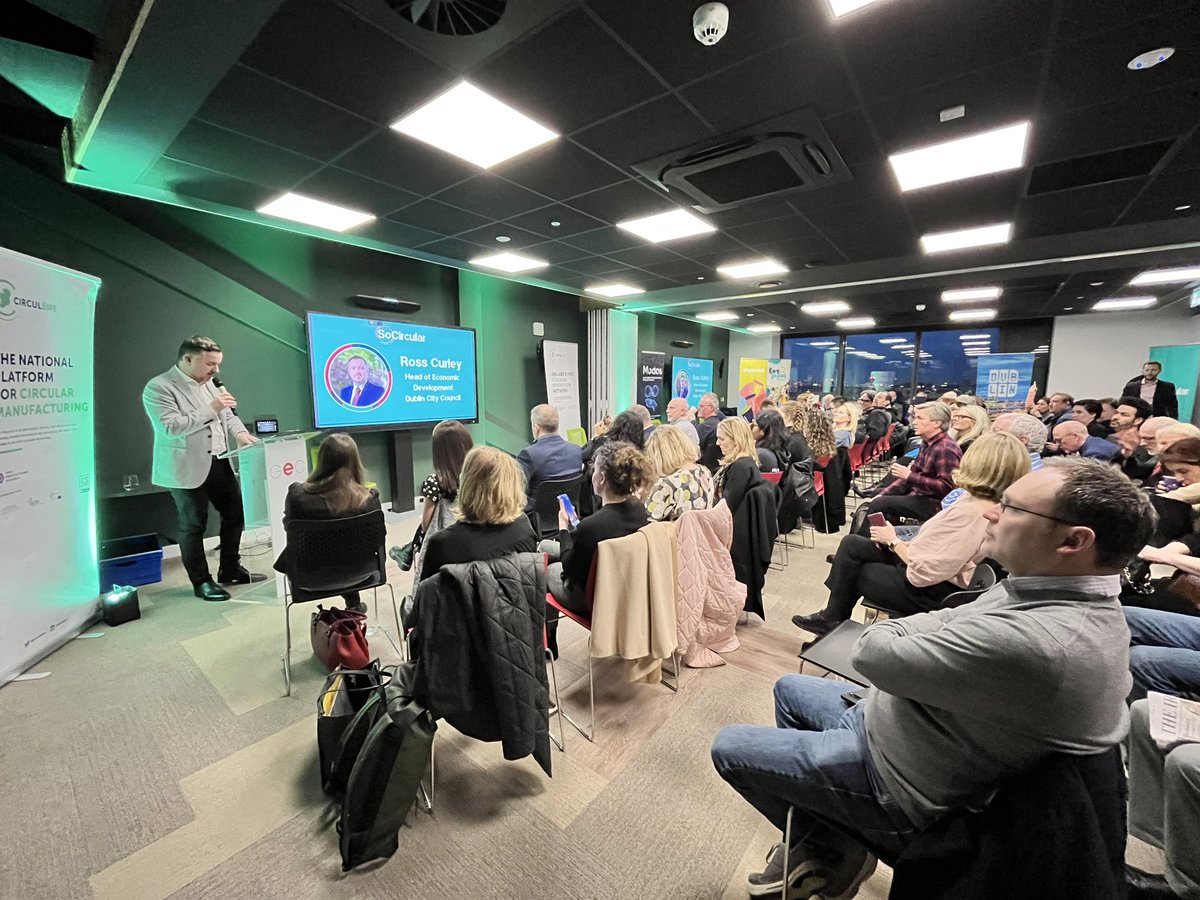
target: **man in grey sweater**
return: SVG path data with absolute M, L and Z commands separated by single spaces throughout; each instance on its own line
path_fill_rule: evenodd
M 1128 632 L 1118 598 L 1120 570 L 1141 548 L 1153 529 L 1155 515 L 1145 495 L 1112 467 L 1091 459 L 1057 460 L 1015 482 L 991 513 L 983 550 L 1011 573 L 970 605 L 881 622 L 864 631 L 854 650 L 854 665 L 874 683 L 865 700 L 848 709 L 841 697 L 845 684 L 799 675 L 784 676 L 775 686 L 777 728 L 729 725 L 716 735 L 711 753 L 719 774 L 782 831 L 789 806 L 795 807 L 789 883 L 800 887 L 796 896 L 851 897 L 875 868 L 875 857 L 845 831 L 896 856 L 924 828 L 951 809 L 984 807 L 1002 781 L 1027 770 L 1052 753 L 1102 753 L 1121 740 L 1128 730 Z M 751 896 L 779 892 L 783 885 L 782 845 L 776 845 L 765 871 L 749 876 Z

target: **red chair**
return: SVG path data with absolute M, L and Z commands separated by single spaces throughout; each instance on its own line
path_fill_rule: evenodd
M 774 471 L 770 472 L 763 472 L 762 475 L 764 479 L 778 486 L 782 480 L 783 473 L 778 471 Z
M 852 445 L 848 450 L 848 456 L 850 467 L 851 476 L 857 473 L 864 463 L 864 453 L 868 444 L 865 442 Z

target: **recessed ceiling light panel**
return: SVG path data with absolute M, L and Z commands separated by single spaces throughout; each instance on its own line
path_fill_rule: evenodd
M 295 193 L 287 193 L 257 209 L 259 213 L 327 229 L 338 232 L 342 232 L 376 218 L 372 214 L 344 208 Z
M 875 0 L 829 0 L 829 4 L 832 12 L 835 17 L 840 17 L 877 1 Z
M 1011 239 L 1012 222 L 946 232 L 926 234 L 919 239 L 924 253 L 936 253 L 1006 243 Z
M 994 319 L 997 314 L 997 310 L 958 310 L 951 312 L 949 317 L 951 321 L 982 321 Z
M 747 331 L 754 333 L 772 333 L 779 332 L 783 329 L 779 326 L 774 324 L 759 324 L 755 325 L 747 326 Z
M 634 295 L 644 293 L 643 289 L 620 283 L 600 285 L 586 287 L 585 291 L 607 297 L 617 297 Z
M 907 339 L 903 338 L 881 338 L 879 342 L 882 344 L 906 344 Z
M 733 312 L 710 312 L 696 314 L 696 318 L 703 321 L 715 322 L 728 321 L 734 321 L 738 319 L 739 315 Z
M 892 154 L 888 159 L 902 191 L 908 191 L 997 172 L 1021 168 L 1024 162 L 1029 123 L 1024 122 L 906 152 Z
M 658 243 L 716 231 L 715 227 L 696 216 L 681 209 L 618 223 L 617 227 L 635 234 L 652 243 Z
M 838 327 L 844 329 L 858 329 L 874 327 L 876 323 L 873 317 L 861 316 L 841 319 L 836 322 Z
M 1152 296 L 1112 298 L 1101 301 L 1092 306 L 1092 311 L 1111 311 L 1149 308 L 1157 303 L 1157 298 Z
M 998 287 L 983 287 L 979 288 L 959 289 L 943 291 L 941 295 L 942 301 L 948 303 L 970 302 L 986 300 L 996 300 L 1001 296 L 1002 288 Z
M 392 124 L 392 129 L 438 148 L 484 168 L 495 165 L 557 138 L 559 135 L 483 91 L 464 81 Z
M 777 262 L 769 259 L 761 259 L 741 263 L 718 266 L 717 272 L 730 278 L 746 278 L 785 273 L 789 270 Z
M 1158 270 L 1152 270 L 1141 273 L 1130 282 L 1131 285 L 1145 285 L 1189 282 L 1200 278 L 1200 266 L 1192 266 L 1172 269 Z
M 549 265 L 548 262 L 514 253 L 506 252 L 474 258 L 470 260 L 472 265 L 513 273 L 543 268 Z
M 843 314 L 850 311 L 850 306 L 846 303 L 842 301 L 822 301 L 804 304 L 800 307 L 801 311 L 809 315 L 822 316 L 829 316 Z

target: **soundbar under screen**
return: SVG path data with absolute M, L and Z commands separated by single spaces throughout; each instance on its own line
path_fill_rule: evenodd
M 478 420 L 477 368 L 474 330 L 374 320 L 309 312 L 307 317 L 310 367 L 315 425 L 318 429 L 408 427 L 431 424 L 447 419 L 471 422 Z

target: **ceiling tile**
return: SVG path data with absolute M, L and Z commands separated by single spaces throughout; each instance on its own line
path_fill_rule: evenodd
M 603 226 L 602 222 L 568 207 L 556 204 L 513 217 L 507 220 L 520 227 L 550 238 L 563 238 L 594 230 Z
M 627 265 L 640 267 L 647 264 L 662 264 L 676 262 L 681 259 L 680 255 L 664 247 L 652 245 L 645 245 L 610 253 L 609 257 Z
M 642 239 L 622 230 L 610 227 L 600 229 L 563 238 L 563 242 L 590 253 L 606 253 L 642 245 L 645 243 Z
M 167 157 L 207 168 L 248 181 L 286 190 L 320 166 L 320 162 L 194 120 L 183 129 L 165 153 Z
M 139 178 L 139 184 L 174 192 L 183 196 L 227 205 L 241 210 L 255 210 L 279 194 L 277 189 L 253 184 L 179 161 L 164 157 Z
M 682 149 L 716 135 L 716 131 L 700 120 L 686 105 L 673 95 L 667 95 L 643 104 L 574 134 L 573 138 L 586 147 L 627 169 L 637 163 L 677 149 Z
M 474 83 L 504 100 L 545 126 L 561 133 L 568 133 L 608 115 L 664 92 L 665 88 L 581 9 L 562 17 L 483 65 L 471 76 Z
M 331 203 L 369 212 L 381 217 L 421 199 L 418 195 L 333 167 L 327 167 L 317 172 L 294 189 L 300 193 Z
M 573 260 L 580 259 L 590 255 L 586 252 L 557 241 L 546 241 L 541 243 L 532 244 L 526 248 L 527 252 L 534 257 L 547 260 L 553 264 L 568 263 Z
M 376 126 L 335 106 L 312 97 L 248 68 L 235 65 L 217 86 L 195 116 L 201 120 L 312 158 L 329 160 L 368 135 Z
M 1174 221 L 1190 227 L 1190 234 L 1200 234 L 1200 173 L 1195 170 L 1185 170 L 1176 172 L 1164 172 L 1153 179 L 1129 212 L 1120 219 L 1120 224 L 1136 224 L 1153 221 Z M 1175 210 L 1180 205 L 1190 205 L 1190 210 Z
M 484 173 L 457 184 L 437 194 L 435 199 L 490 218 L 499 219 L 547 205 L 549 201 L 545 198 L 492 174 Z
M 376 219 L 375 221 L 354 230 L 354 234 L 393 245 L 400 248 L 413 249 L 431 241 L 440 240 L 442 236 L 432 232 L 384 219 Z
M 388 129 L 368 139 L 338 160 L 338 166 L 379 181 L 422 195 L 434 193 L 479 173 L 479 168 Z
M 270 20 L 244 54 L 242 63 L 385 126 L 453 84 L 452 74 L 330 0 L 289 0 Z
M 541 236 L 516 227 L 509 223 L 493 223 L 459 234 L 458 238 L 488 247 L 494 247 L 497 252 L 512 251 L 540 243 L 544 240 Z M 509 237 L 508 241 L 500 242 L 495 239 L 500 236 Z
M 619 262 L 599 256 L 594 256 L 569 262 L 560 266 L 560 268 L 567 269 L 586 275 L 598 275 L 620 271 L 629 271 L 630 267 Z
M 657 214 L 679 208 L 663 192 L 638 181 L 630 180 L 574 198 L 567 205 L 611 224 L 618 222 Z
M 610 185 L 628 178 L 628 174 L 574 144 L 568 139 L 561 139 L 522 155 L 516 159 L 493 167 L 496 174 L 556 200 L 561 200 Z
M 447 235 L 452 235 L 488 224 L 485 218 L 434 200 L 426 199 L 389 215 L 389 219 Z
M 486 255 L 490 252 L 490 248 L 484 248 L 459 239 L 450 238 L 435 241 L 420 246 L 419 249 L 423 252 L 442 256 L 462 262 L 466 262 L 473 258 Z

